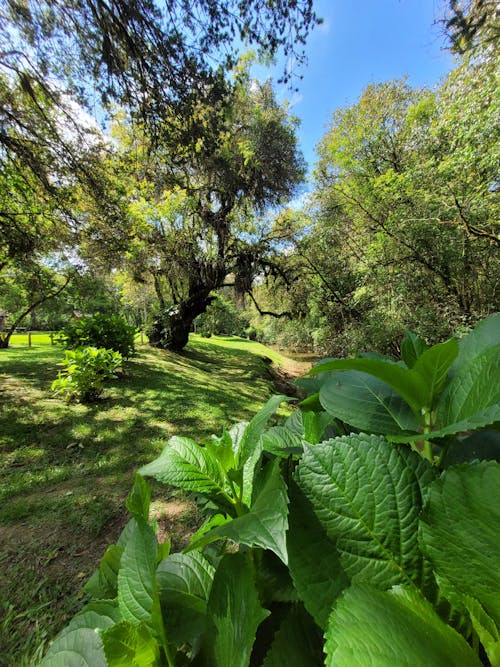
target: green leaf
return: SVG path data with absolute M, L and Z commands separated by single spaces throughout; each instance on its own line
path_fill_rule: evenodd
M 219 666 L 244 667 L 248 665 L 258 626 L 270 613 L 261 607 L 255 586 L 253 568 L 248 558 L 243 553 L 225 555 L 216 571 L 207 607 L 210 626 L 206 636 L 205 650 L 209 664 Z
M 379 379 L 358 371 L 343 371 L 332 374 L 326 378 L 320 391 L 320 401 L 325 410 L 331 415 L 358 429 L 372 433 L 391 434 L 399 434 L 402 430 L 416 431 L 419 427 L 419 423 L 405 401 L 390 387 Z
M 473 626 L 485 650 L 492 667 L 500 667 L 500 633 L 494 622 L 486 613 L 478 601 L 470 597 L 465 597 L 465 605 L 470 615 Z
M 436 399 L 440 394 L 446 382 L 449 371 L 458 353 L 458 342 L 453 338 L 443 343 L 438 344 L 431 347 L 421 354 L 413 368 L 413 372 L 420 375 L 426 387 L 426 392 L 425 407 L 432 408 Z
M 212 494 L 224 494 L 226 490 L 223 470 L 213 454 L 190 439 L 182 437 L 174 436 L 170 440 L 160 456 L 152 462 L 140 468 L 139 473 L 146 476 L 151 476 L 160 481 L 189 491 Z
M 76 667 L 107 667 L 102 641 L 98 631 L 107 629 L 120 620 L 120 615 L 117 605 L 109 601 L 101 601 L 91 603 L 75 616 L 54 640 L 41 664 L 44 667 L 60 667 L 68 665 Z
M 418 521 L 425 491 L 436 473 L 429 464 L 418 455 L 407 448 L 390 444 L 382 437 L 357 434 L 328 441 L 315 446 L 305 445 L 304 455 L 298 466 L 298 482 L 337 550 L 341 565 L 350 579 L 366 580 L 383 589 L 399 583 L 407 585 L 414 583 L 421 588 L 432 587 L 433 581 L 419 549 L 417 537 Z
M 321 628 L 325 628 L 334 602 L 342 590 L 349 585 L 349 580 L 342 567 L 334 544 L 329 538 L 314 512 L 310 503 L 293 481 L 290 486 L 289 529 L 287 536 L 287 547 L 289 559 L 289 567 L 296 590 L 308 611 Z
M 490 406 L 459 422 L 449 424 L 444 427 L 426 434 L 426 438 L 429 440 L 439 439 L 451 435 L 477 429 L 495 424 L 500 418 L 500 404 L 496 404 Z M 420 433 L 419 434 L 389 435 L 386 437 L 392 442 L 401 442 L 409 443 L 422 440 L 424 434 Z
M 485 350 L 478 355 L 467 365 L 461 365 L 443 394 L 437 408 L 436 422 L 443 427 L 471 419 L 500 404 L 500 343 Z
M 315 374 L 320 372 L 350 370 L 362 372 L 377 378 L 394 389 L 407 403 L 412 409 L 415 414 L 419 414 L 422 407 L 427 407 L 427 389 L 424 381 L 420 374 L 401 366 L 394 362 L 384 361 L 376 359 L 357 358 L 353 359 L 339 359 L 325 360 L 314 367 L 308 374 Z
M 482 320 L 476 325 L 474 330 L 460 340 L 459 345 L 459 352 L 452 369 L 453 373 L 461 368 L 467 366 L 479 355 L 489 348 L 499 344 L 500 342 L 500 313 L 496 313 Z
M 421 524 L 420 531 L 424 551 L 432 563 L 438 576 L 448 581 L 460 595 L 477 599 L 493 622 L 500 628 L 500 464 L 493 462 L 481 462 L 449 468 L 431 485 L 429 497 Z
M 322 642 L 317 627 L 301 605 L 294 605 L 282 623 L 261 667 L 283 667 L 288 665 L 295 667 L 321 667 L 324 663 L 324 658 L 322 650 Z
M 111 627 L 102 634 L 102 639 L 108 667 L 123 667 L 127 664 L 131 667 L 161 667 L 159 646 L 144 623 L 134 624 L 124 621 Z
M 441 620 L 428 602 L 415 591 L 398 588 L 384 592 L 367 585 L 356 585 L 347 589 L 332 613 L 326 635 L 326 667 L 386 667 L 393 665 L 440 667 L 458 666 L 463 667 L 481 667 L 481 662 L 460 634 Z
M 271 397 L 261 410 L 256 414 L 246 427 L 238 443 L 237 448 L 235 453 L 236 467 L 241 468 L 251 456 L 257 446 L 270 418 L 276 411 L 281 403 L 292 399 L 283 395 L 277 395 Z
M 408 368 L 413 368 L 417 360 L 430 346 L 421 338 L 412 332 L 407 330 L 401 344 L 401 356 Z
M 190 549 L 200 547 L 221 538 L 228 538 L 239 544 L 244 544 L 251 547 L 256 546 L 273 551 L 283 562 L 287 563 L 286 537 L 288 508 L 288 500 L 285 483 L 280 473 L 279 459 L 268 462 L 256 482 L 255 498 L 250 510 L 245 514 L 212 529 L 202 536 L 200 540 L 189 545 Z
M 214 575 L 215 569 L 199 551 L 186 554 L 175 553 L 168 558 L 161 562 L 157 570 L 157 578 L 160 600 L 165 621 L 166 633 L 170 641 L 179 646 L 186 644 L 193 645 L 204 632 L 206 627 L 206 609 Z
M 126 506 L 128 510 L 134 517 L 143 519 L 148 522 L 149 514 L 149 509 L 151 494 L 151 490 L 148 484 L 140 474 L 136 474 L 134 484 L 126 500 Z
M 332 417 L 326 412 L 321 410 L 318 412 L 307 410 L 296 410 L 285 422 L 286 428 L 291 431 L 302 439 L 312 444 L 316 444 L 321 441 L 325 430 L 333 421 Z
M 301 437 L 286 427 L 282 426 L 277 426 L 267 430 L 262 437 L 263 450 L 283 458 L 287 458 L 290 454 L 298 454 L 302 453 L 302 441 Z
M 123 619 L 135 623 L 143 622 L 156 631 L 161 638 L 163 631 L 159 601 L 155 577 L 157 558 L 157 541 L 153 529 L 143 519 L 137 519 L 135 529 L 127 543 L 121 558 L 121 566 L 118 575 L 118 602 Z

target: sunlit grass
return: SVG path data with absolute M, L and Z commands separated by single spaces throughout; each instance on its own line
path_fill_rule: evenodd
M 284 362 L 282 355 L 255 342 L 233 337 L 193 338 L 182 356 L 140 345 L 137 356 L 126 363 L 124 377 L 110 384 L 100 404 L 68 404 L 51 393 L 50 386 L 64 353 L 60 345 L 51 345 L 48 334 L 33 334 L 31 348 L 23 335 L 14 336 L 12 348 L 0 351 L 0 502 L 0 615 L 5 616 L 0 628 L 0 665 L 29 664 L 38 643 L 48 641 L 80 604 L 76 594 L 108 545 L 115 540 L 125 520 L 124 503 L 136 469 L 159 454 L 170 436 L 181 433 L 199 442 L 239 421 L 250 419 L 275 390 L 269 361 Z M 189 522 L 182 505 L 179 522 L 173 523 L 174 539 L 181 539 L 182 525 Z M 172 501 L 159 495 L 157 512 L 172 511 Z

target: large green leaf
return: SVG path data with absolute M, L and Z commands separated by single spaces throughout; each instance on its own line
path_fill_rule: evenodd
M 500 464 L 493 462 L 479 462 L 450 468 L 432 484 L 420 530 L 423 547 L 439 577 L 447 580 L 460 595 L 477 599 L 493 622 L 500 628 Z
M 446 382 L 449 371 L 458 353 L 458 342 L 453 338 L 445 342 L 435 345 L 431 347 L 421 354 L 414 365 L 412 373 L 419 374 L 425 384 L 426 392 L 424 405 L 422 407 L 432 408 L 437 398 L 440 394 Z
M 156 575 L 161 605 L 168 639 L 178 646 L 185 644 L 193 646 L 199 637 L 204 633 L 206 624 L 206 609 L 214 575 L 215 569 L 206 559 L 201 552 L 196 551 L 186 554 L 174 553 L 159 564 Z
M 377 378 L 358 371 L 340 371 L 325 377 L 320 392 L 320 400 L 323 407 L 329 414 L 361 430 L 373 433 L 388 434 L 397 434 L 403 431 L 417 431 L 420 424 L 405 401 L 389 386 Z
M 377 378 L 394 389 L 407 403 L 412 409 L 415 414 L 419 414 L 422 407 L 427 407 L 428 391 L 425 382 L 420 374 L 414 370 L 405 368 L 395 362 L 383 361 L 378 359 L 362 358 L 340 359 L 325 360 L 314 367 L 309 373 L 313 374 L 323 372 L 348 370 L 359 371 Z
M 261 667 L 321 667 L 324 663 L 321 638 L 317 627 L 301 605 L 294 605 L 282 623 Z
M 160 653 L 158 643 L 152 636 L 147 626 L 143 623 L 135 624 L 124 621 L 111 627 L 103 633 L 102 638 L 108 667 L 159 667 L 163 664 L 160 659 Z
M 496 313 L 482 320 L 477 324 L 472 332 L 460 340 L 459 345 L 459 352 L 452 369 L 453 374 L 459 369 L 468 365 L 480 354 L 489 348 L 499 344 L 500 342 L 500 313 Z
M 429 603 L 414 590 L 395 589 L 391 591 L 380 591 L 368 585 L 356 585 L 347 589 L 332 613 L 326 636 L 326 667 L 388 667 L 392 665 L 399 667 L 481 667 L 481 662 L 462 636 L 440 619 Z
M 201 493 L 218 494 L 224 494 L 226 490 L 224 474 L 220 464 L 215 456 L 208 450 L 202 447 L 189 438 L 174 436 L 170 440 L 160 456 L 152 462 L 140 468 L 139 473 L 145 476 L 151 476 L 160 481 L 187 490 Z
M 204 534 L 198 541 L 190 543 L 189 549 L 200 547 L 221 538 L 228 538 L 238 543 L 272 550 L 283 562 L 287 563 L 286 537 L 288 508 L 288 500 L 286 486 L 280 472 L 279 460 L 275 459 L 267 464 L 257 480 L 256 484 L 254 501 L 249 511 L 233 520 L 216 527 Z
M 460 366 L 442 396 L 437 409 L 436 422 L 443 427 L 467 420 L 484 412 L 489 408 L 500 405 L 500 343 L 485 350 L 479 354 L 467 365 Z
M 208 613 L 210 628 L 206 635 L 205 652 L 208 664 L 216 666 L 246 667 L 248 665 L 258 626 L 270 613 L 261 607 L 255 586 L 253 568 L 247 555 L 238 553 L 224 556 L 216 571 L 208 603 Z
M 122 554 L 120 570 L 118 574 L 118 598 L 119 606 L 123 619 L 135 623 L 144 622 L 161 636 L 163 631 L 162 626 L 159 601 L 155 577 L 158 549 L 156 537 L 152 528 L 142 519 L 136 519 L 135 529 L 128 541 Z
M 100 601 L 89 604 L 78 614 L 68 624 L 55 639 L 41 664 L 44 667 L 108 667 L 99 631 L 105 630 L 120 620 L 121 616 L 116 604 L 109 601 Z
M 334 602 L 342 590 L 349 584 L 349 580 L 342 567 L 334 543 L 330 540 L 315 514 L 309 501 L 293 481 L 290 486 L 289 530 L 287 534 L 287 545 L 289 560 L 289 568 L 297 591 L 306 608 L 321 628 L 325 628 Z
M 422 588 L 432 585 L 428 568 L 420 551 L 417 538 L 418 522 L 425 491 L 436 473 L 429 464 L 418 455 L 405 447 L 390 444 L 382 437 L 357 434 L 328 441 L 315 446 L 305 445 L 304 455 L 298 466 L 298 483 L 310 501 L 318 517 L 337 550 L 341 565 L 350 579 L 369 581 L 381 589 L 400 583 L 407 585 L 413 583 Z

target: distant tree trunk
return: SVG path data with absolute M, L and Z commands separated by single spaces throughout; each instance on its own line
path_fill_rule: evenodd
M 215 297 L 209 295 L 212 288 L 202 287 L 194 292 L 189 298 L 171 307 L 161 311 L 156 318 L 149 333 L 149 341 L 152 346 L 177 352 L 182 351 L 187 344 L 194 319 L 205 311 Z

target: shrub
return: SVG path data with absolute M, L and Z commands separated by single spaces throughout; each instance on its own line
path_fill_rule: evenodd
M 317 365 L 302 382 L 310 395 L 281 426 L 266 426 L 285 396 L 274 396 L 249 423 L 240 424 L 201 445 L 186 437 L 172 437 L 159 458 L 141 468 L 126 504 L 132 517 L 116 544 L 109 547 L 86 589 L 93 599 L 55 639 L 42 665 L 64 664 L 68 650 L 84 664 L 169 666 L 190 664 L 235 667 L 282 665 L 417 665 L 479 667 L 483 664 L 499 665 L 500 623 L 500 534 L 498 529 L 500 498 L 500 464 L 494 459 L 500 452 L 498 431 L 491 430 L 500 419 L 500 315 L 484 321 L 458 344 L 454 339 L 431 347 L 411 332 L 404 336 L 401 361 L 372 354 L 353 359 L 331 359 Z M 183 553 L 170 553 L 169 543 L 159 543 L 155 523 L 149 521 L 150 488 L 143 475 L 196 494 L 207 518 Z M 487 427 L 495 436 L 487 449 L 485 433 L 463 434 Z
M 91 316 L 85 316 L 77 318 L 67 325 L 59 334 L 59 339 L 67 349 L 89 346 L 113 350 L 120 353 L 123 358 L 128 358 L 135 353 L 135 327 L 127 323 L 125 319 L 117 315 L 108 315 L 97 313 Z
M 122 355 L 118 352 L 104 348 L 87 347 L 74 350 L 66 350 L 65 358 L 60 365 L 64 367 L 58 374 L 58 378 L 53 381 L 51 388 L 56 394 L 62 394 L 69 402 L 76 399 L 84 402 L 92 402 L 98 400 L 102 394 L 106 381 L 116 377 L 116 371 L 121 367 Z

